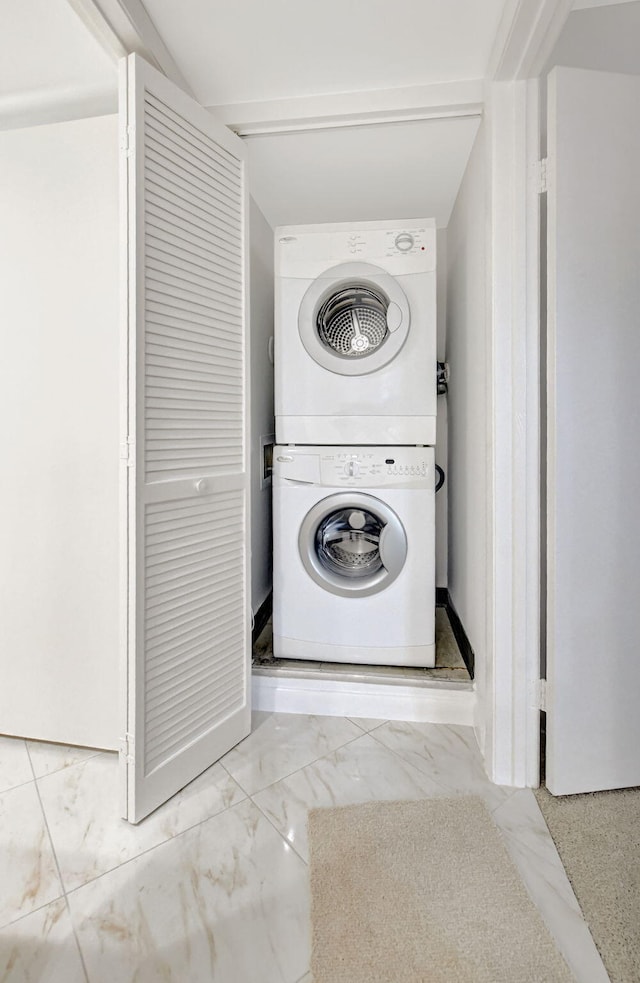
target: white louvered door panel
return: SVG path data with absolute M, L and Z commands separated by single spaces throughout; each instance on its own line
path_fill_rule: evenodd
M 250 732 L 250 646 L 248 461 L 246 179 L 245 150 L 240 140 L 142 59 L 132 54 L 122 65 L 123 182 L 126 192 L 128 312 L 126 438 L 130 444 L 126 472 L 128 622 L 127 627 L 128 723 L 121 756 L 126 773 L 126 818 L 138 823 Z

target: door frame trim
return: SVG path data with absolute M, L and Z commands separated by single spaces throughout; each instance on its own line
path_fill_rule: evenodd
M 487 579 L 490 586 L 487 615 L 487 659 L 477 679 L 479 694 L 476 730 L 489 776 L 496 783 L 522 787 L 539 784 L 539 709 L 536 698 L 540 653 L 540 321 L 539 195 L 536 177 L 539 139 L 539 107 L 537 79 L 492 83 L 488 92 L 488 105 L 491 232 L 487 270 L 489 393 L 487 441 L 490 450 Z
M 490 215 L 487 272 L 487 321 L 489 378 L 487 446 L 490 454 L 487 526 L 487 615 L 486 658 L 477 678 L 478 694 L 475 727 L 489 777 L 497 783 L 530 788 L 540 784 L 540 762 L 541 552 L 540 536 L 541 514 L 540 464 L 541 460 L 540 325 L 540 207 L 538 167 L 541 128 L 539 78 L 571 11 L 571 0 L 508 0 L 490 61 L 491 78 L 486 91 L 486 124 L 489 128 L 487 176 Z
M 537 465 L 540 459 L 538 374 L 539 370 L 539 326 L 537 304 L 539 282 L 537 190 L 533 209 L 532 146 L 537 144 L 539 130 L 537 84 L 524 78 L 538 76 L 571 10 L 571 0 L 508 0 L 489 64 L 489 77 L 497 80 L 486 85 L 487 124 L 491 129 L 488 179 L 491 185 L 491 223 L 488 270 L 489 399 L 489 484 L 487 580 L 487 628 L 485 668 L 481 675 L 474 723 L 492 780 L 520 786 L 538 784 L 539 756 L 537 689 L 540 627 L 539 546 L 536 535 L 541 515 Z M 116 57 L 131 47 L 117 32 L 112 9 L 98 24 L 93 16 L 84 20 L 103 45 L 105 30 L 112 32 L 107 39 Z M 94 15 L 95 0 L 75 0 L 75 10 L 85 7 Z M 118 0 L 127 9 L 136 0 Z M 476 79 L 474 91 L 476 98 L 482 83 Z M 268 107 L 263 117 L 275 117 Z

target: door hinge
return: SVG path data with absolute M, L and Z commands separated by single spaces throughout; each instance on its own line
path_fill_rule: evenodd
M 547 680 L 543 678 L 538 680 L 537 689 L 537 706 L 542 711 L 547 711 Z
M 135 464 L 135 443 L 132 437 L 128 437 L 126 441 L 120 444 L 120 459 L 126 462 L 126 467 L 133 467 Z
M 132 764 L 134 760 L 134 738 L 132 734 L 128 733 L 120 739 L 119 752 L 121 760 L 123 759 Z
M 133 156 L 133 138 L 135 134 L 135 130 L 132 125 L 128 125 L 121 131 L 120 148 L 127 158 Z
M 536 175 L 537 193 L 540 194 L 546 193 L 548 189 L 547 182 L 547 158 L 544 158 L 536 162 Z

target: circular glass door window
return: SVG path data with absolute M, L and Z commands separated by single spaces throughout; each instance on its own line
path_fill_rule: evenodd
M 408 301 L 397 279 L 380 268 L 368 263 L 344 263 L 327 270 L 310 283 L 302 299 L 298 314 L 298 325 L 300 338 L 306 350 L 318 365 L 335 373 L 346 376 L 364 375 L 375 372 L 392 361 L 401 350 L 408 336 L 411 321 Z
M 365 285 L 355 283 L 339 290 L 328 297 L 320 307 L 316 320 L 319 338 L 324 345 L 338 356 L 357 359 L 369 356 L 379 349 L 389 335 L 387 323 L 388 300 L 382 292 Z
M 316 551 L 321 564 L 329 571 L 348 578 L 367 578 L 376 573 L 383 566 L 380 554 L 380 538 L 384 525 L 378 517 L 366 510 L 345 508 L 331 514 L 320 523 L 316 532 Z
M 315 504 L 306 515 L 300 527 L 298 541 L 301 560 L 308 575 L 325 590 L 343 597 L 368 596 L 383 590 L 393 582 L 403 569 L 407 554 L 407 537 L 399 517 L 387 504 L 368 494 L 350 491 L 334 494 Z

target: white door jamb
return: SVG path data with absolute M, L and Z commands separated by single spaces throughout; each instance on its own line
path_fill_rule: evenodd
M 493 597 L 489 596 L 487 654 L 484 679 L 477 682 L 483 693 L 477 724 L 489 776 L 497 783 L 518 786 L 538 785 L 539 751 L 539 714 L 532 682 L 539 678 L 540 614 L 539 361 L 539 227 L 536 170 L 538 155 L 538 112 L 537 81 L 493 82 L 488 92 L 487 120 L 490 128 L 491 233 L 488 294 L 490 329 L 489 449 L 491 453 L 488 582 L 493 588 Z

